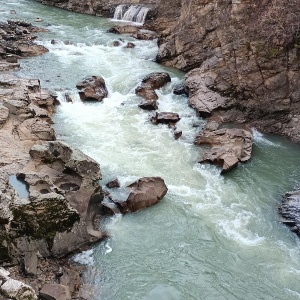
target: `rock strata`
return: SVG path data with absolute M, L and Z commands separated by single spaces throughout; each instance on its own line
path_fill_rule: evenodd
M 296 233 L 299 237 L 300 235 L 300 192 L 298 189 L 297 191 L 289 192 L 285 194 L 283 201 L 279 208 L 279 213 L 281 214 L 282 218 L 282 222 L 290 227 L 292 231 Z
M 17 60 L 13 60 L 13 56 L 15 58 L 32 56 L 37 55 L 41 55 L 49 50 L 43 46 L 35 44 L 33 40 L 37 37 L 33 33 L 44 31 L 44 29 L 33 26 L 31 24 L 24 21 L 16 20 L 8 20 L 7 23 L 0 22 L 0 67 L 2 71 L 18 67 Z M 6 68 L 4 64 L 6 60 Z

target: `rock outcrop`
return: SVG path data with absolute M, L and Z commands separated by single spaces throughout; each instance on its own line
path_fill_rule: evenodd
M 237 166 L 238 162 L 245 162 L 249 160 L 251 156 L 252 149 L 253 139 L 251 132 L 243 129 L 224 129 L 226 128 L 221 129 L 211 130 L 208 128 L 197 136 L 194 143 L 197 145 L 207 145 L 212 146 L 210 150 L 206 151 L 200 161 L 200 163 L 204 163 L 208 162 L 221 167 L 222 169 L 221 173 L 224 173 L 228 171 Z
M 100 214 L 101 188 L 98 181 L 101 177 L 99 164 L 79 151 L 61 142 L 56 142 L 51 117 L 57 103 L 56 97 L 41 88 L 39 80 L 21 79 L 9 73 L 0 72 L 0 263 L 8 266 L 12 276 L 4 278 L 0 269 L 0 289 L 1 299 L 37 299 L 36 293 L 29 285 L 12 278 L 22 278 L 32 285 L 37 292 L 46 283 L 52 284 L 59 282 L 61 286 L 68 285 L 68 289 L 64 295 L 65 299 L 78 295 L 79 277 L 80 271 L 57 258 L 68 255 L 101 239 L 103 235 L 96 227 L 96 216 Z M 45 53 L 47 49 L 32 42 L 36 38 L 30 34 L 40 30 L 21 20 L 0 24 L 0 70 L 7 70 L 17 66 L 18 58 Z
M 0 22 L 0 71 L 7 71 L 19 67 L 18 58 L 31 56 L 40 55 L 48 51 L 48 49 L 41 45 L 38 45 L 33 42 L 36 37 L 34 33 L 46 30 L 41 28 L 36 27 L 31 24 L 24 21 L 16 20 L 8 20 L 7 23 L 3 22 Z
M 20 170 L 30 158 L 29 153 L 23 150 L 28 149 L 33 145 L 35 141 L 46 140 L 55 140 L 55 133 L 51 126 L 52 122 L 50 118 L 54 110 L 56 98 L 47 91 L 42 89 L 38 80 L 30 80 L 22 79 L 10 74 L 1 73 L 0 76 L 0 141 L 1 152 L 0 161 L 0 170 L 4 171 L 7 170 L 13 174 Z
M 298 189 L 297 191 L 289 192 L 285 194 L 283 201 L 279 208 L 279 213 L 281 214 L 282 218 L 282 222 L 290 227 L 293 232 L 300 236 L 300 192 Z
M 100 187 L 98 181 L 101 177 L 99 165 L 93 160 L 78 150 L 72 148 L 61 142 L 54 141 L 35 145 L 30 149 L 31 160 L 17 176 L 19 183 L 26 184 L 27 195 L 21 198 L 18 194 L 18 183 L 15 187 L 16 191 L 10 186 L 4 174 L 1 177 L 1 215 L 2 223 L 7 225 L 2 228 L 1 235 L 7 238 L 2 253 L 3 258 L 20 259 L 23 253 L 39 251 L 40 255 L 47 257 L 62 257 L 102 238 L 102 234 L 94 228 L 94 218 L 99 210 L 99 206 L 102 199 Z

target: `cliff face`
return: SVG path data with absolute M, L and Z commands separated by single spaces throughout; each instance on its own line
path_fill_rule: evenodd
M 179 18 L 171 24 L 169 30 L 164 30 L 163 35 L 159 42 L 160 46 L 157 61 L 169 66 L 174 66 L 185 71 L 191 71 L 187 74 L 186 87 L 190 92 L 190 104 L 196 108 L 200 113 L 206 116 L 218 110 L 218 115 L 225 121 L 244 123 L 248 123 L 268 132 L 273 132 L 289 136 L 296 141 L 300 140 L 299 118 L 300 108 L 300 99 L 299 54 L 297 38 L 293 38 L 299 33 L 279 32 L 278 27 L 284 25 L 273 19 L 278 18 L 276 10 L 281 9 L 281 19 L 288 18 L 289 11 L 284 9 L 285 3 L 276 4 L 275 1 L 263 1 L 259 6 L 252 3 L 256 1 L 230 1 L 200 0 L 196 1 L 182 0 L 179 6 L 177 1 L 164 1 L 159 11 L 167 12 L 169 7 L 177 7 L 179 11 Z M 214 91 L 219 92 L 224 98 L 204 111 L 197 109 L 202 107 L 203 85 Z M 165 22 L 165 15 L 159 15 L 156 23 Z M 160 26 L 153 23 L 149 25 L 159 30 Z M 300 14 L 295 5 L 295 13 Z
M 263 0 L 259 2 L 252 0 L 234 0 L 230 1 L 220 0 L 133 0 L 129 1 L 117 0 L 93 0 L 88 1 L 70 0 L 42 0 L 43 3 L 49 4 L 76 11 L 98 15 L 109 16 L 117 4 L 150 4 L 155 6 L 156 18 L 146 21 L 146 27 L 155 30 L 160 33 L 159 46 L 157 61 L 168 66 L 172 66 L 188 72 L 185 85 L 190 97 L 189 102 L 200 114 L 207 117 L 217 112 L 222 122 L 228 122 L 247 123 L 267 132 L 272 132 L 286 135 L 296 141 L 300 141 L 300 91 L 299 62 L 299 43 L 300 11 L 295 0 L 287 1 Z M 218 92 L 223 97 L 213 96 L 222 99 L 209 104 L 206 98 L 203 103 L 203 91 L 211 93 Z

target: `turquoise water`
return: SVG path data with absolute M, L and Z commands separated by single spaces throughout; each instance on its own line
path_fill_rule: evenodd
M 116 36 L 105 31 L 115 23 L 111 20 L 76 14 L 24 0 L 14 1 L 1 1 L 0 20 L 15 17 L 33 21 L 37 17 L 43 18 L 42 25 L 49 29 L 48 33 L 39 34 L 38 41 L 49 48 L 49 53 L 42 56 L 22 60 L 19 76 L 40 78 L 42 85 L 56 91 L 61 103 L 54 118 L 56 131 L 59 138 L 81 149 L 100 163 L 103 176 L 103 184 L 117 176 L 123 187 L 143 176 L 161 176 L 167 183 L 169 191 L 166 197 L 157 205 L 140 212 L 124 216 L 116 216 L 106 221 L 105 226 L 112 238 L 94 248 L 93 252 L 79 256 L 79 260 L 89 264 L 86 279 L 94 285 L 92 299 L 121 300 L 234 299 L 300 299 L 300 285 L 299 239 L 281 223 L 277 208 L 281 201 L 283 193 L 295 187 L 299 179 L 300 167 L 299 147 L 280 137 L 262 135 L 254 130 L 255 141 L 252 159 L 225 176 L 220 176 L 220 170 L 212 166 L 196 163 L 204 150 L 193 145 L 193 140 L 200 128 L 193 127 L 193 123 L 204 124 L 188 106 L 186 98 L 171 94 L 172 88 L 182 80 L 184 74 L 174 70 L 161 67 L 153 62 L 157 51 L 155 42 L 136 41 L 127 36 Z M 159 110 L 178 112 L 182 118 L 177 127 L 183 131 L 183 137 L 176 142 L 170 129 L 163 126 L 154 126 L 149 121 L 149 113 L 138 109 L 139 98 L 135 96 L 134 90 L 140 79 L 149 72 L 167 70 L 171 75 L 173 81 L 159 92 Z M 101 103 L 81 103 L 76 92 L 75 83 L 88 75 L 100 75 L 105 78 L 110 96 Z M 124 46 L 129 40 L 137 44 L 136 48 L 113 47 L 112 42 L 121 38 Z M 62 97 L 67 90 L 75 103 L 66 103 Z M 10 15 L 9 9 L 16 9 L 17 15 Z M 114 197 L 123 197 L 117 190 Z M 58 42 L 54 45 L 50 44 L 52 39 Z

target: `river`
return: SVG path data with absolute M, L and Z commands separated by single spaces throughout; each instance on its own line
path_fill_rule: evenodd
M 142 176 L 162 176 L 170 190 L 167 195 L 159 204 L 140 212 L 124 216 L 117 216 L 107 220 L 105 226 L 111 237 L 107 240 L 75 258 L 88 265 L 86 280 L 95 285 L 92 300 L 164 300 L 283 299 L 300 299 L 300 261 L 299 238 L 281 223 L 277 210 L 284 192 L 295 187 L 300 177 L 300 162 L 299 147 L 280 137 L 264 135 L 254 130 L 253 159 L 224 176 L 220 176 L 220 170 L 215 167 L 196 163 L 205 149 L 193 145 L 193 139 L 204 123 L 187 104 L 186 97 L 172 95 L 172 88 L 183 79 L 184 74 L 173 69 L 163 67 L 153 62 L 158 48 L 154 41 L 136 41 L 127 36 L 117 36 L 105 32 L 115 23 L 109 19 L 77 14 L 46 6 L 30 0 L 0 0 L 0 20 L 11 18 L 23 19 L 32 22 L 38 17 L 44 20 L 41 24 L 50 30 L 38 35 L 38 42 L 49 48 L 49 53 L 42 56 L 21 60 L 21 69 L 16 73 L 20 76 L 40 79 L 43 86 L 56 92 L 61 102 L 54 117 L 54 127 L 59 138 L 80 149 L 100 163 L 103 176 L 103 185 L 117 176 L 123 187 Z M 149 121 L 149 114 L 138 108 L 139 99 L 133 92 L 142 76 L 154 71 L 168 71 L 173 81 L 159 92 L 159 111 L 178 112 L 182 118 L 177 127 L 184 132 L 182 138 L 176 141 L 170 129 L 165 126 L 154 126 Z M 105 78 L 109 91 L 109 97 L 102 103 L 81 103 L 76 92 L 76 83 L 88 75 L 100 75 Z M 136 48 L 113 47 L 113 41 L 120 39 L 136 43 Z M 63 95 L 67 90 L 71 95 L 75 103 L 68 103 L 63 100 Z M 115 197 L 122 197 L 122 192 L 114 191 Z M 9 10 L 15 10 L 17 14 L 11 15 Z M 56 40 L 57 44 L 51 44 L 52 39 Z

